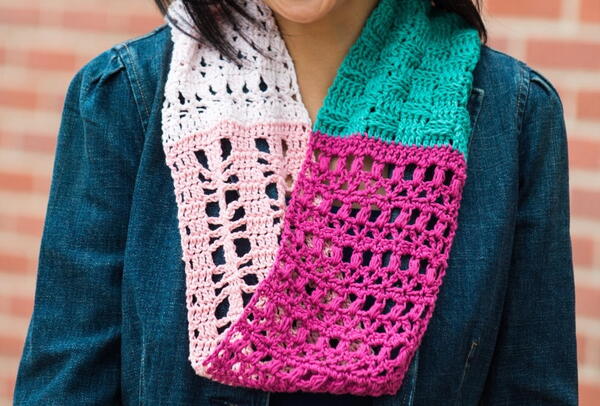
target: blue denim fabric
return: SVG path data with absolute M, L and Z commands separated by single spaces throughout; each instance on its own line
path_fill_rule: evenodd
M 284 399 L 269 393 L 222 385 L 195 375 L 188 361 L 187 316 L 185 301 L 185 279 L 173 186 L 161 144 L 162 93 L 170 60 L 171 45 L 169 28 L 164 26 L 143 37 L 117 45 L 92 60 L 74 78 L 68 91 L 58 141 L 39 260 L 35 305 L 18 373 L 14 403 L 18 405 L 269 405 Z M 397 395 L 373 398 L 373 405 L 577 405 L 577 385 L 574 288 L 569 219 L 567 141 L 561 102 L 554 88 L 543 76 L 511 57 L 484 46 L 477 68 L 469 108 L 473 124 L 467 178 L 448 268 L 428 330 Z M 345 404 L 349 399 L 326 395 L 320 398 L 326 405 Z M 295 395 L 297 403 L 316 405 L 318 396 Z

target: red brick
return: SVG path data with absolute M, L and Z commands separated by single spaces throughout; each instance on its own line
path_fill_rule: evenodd
M 488 41 L 488 45 L 493 48 L 503 52 L 506 52 L 508 48 L 508 42 L 507 38 L 490 35 Z
M 575 137 L 570 137 L 568 141 L 569 145 L 568 149 L 569 155 L 569 165 L 575 168 L 590 169 L 600 169 L 600 141 L 589 140 Z
M 558 18 L 561 14 L 561 0 L 488 0 L 484 3 L 487 9 L 490 14 L 508 16 L 542 18 Z
M 600 318 L 600 289 L 598 288 L 589 287 L 578 285 L 580 286 L 576 286 L 576 312 L 578 315 L 595 318 Z
M 581 0 L 580 11 L 581 20 L 585 22 L 600 23 L 600 1 L 596 0 Z
M 34 298 L 29 296 L 0 296 L 0 311 L 1 313 L 26 319 L 30 318 L 33 309 L 34 303 Z
M 600 91 L 585 91 L 578 94 L 577 99 L 577 117 L 584 119 L 600 120 Z
M 578 332 L 576 337 L 577 343 L 577 359 L 578 365 L 582 364 L 584 361 L 586 357 L 586 351 L 587 337 L 584 336 L 579 333 Z
M 600 42 L 583 41 L 573 40 L 553 40 L 536 38 L 528 41 L 526 47 L 526 60 L 531 64 L 556 68 L 579 69 L 600 70 Z
M 40 11 L 38 7 L 34 7 L 11 5 L 2 5 L 0 8 L 0 23 L 7 24 L 30 24 L 28 25 L 38 24 L 40 20 Z
M 589 268 L 593 266 L 594 262 L 594 241 L 592 238 L 580 236 L 572 236 L 573 255 L 574 265 L 576 266 L 587 267 Z
M 570 191 L 570 199 L 571 211 L 574 216 L 584 217 L 596 219 L 600 219 L 600 191 L 588 190 L 577 188 L 572 188 Z
M 50 190 L 51 182 L 51 175 L 47 175 L 49 176 L 43 176 L 33 178 L 35 179 L 34 192 L 45 197 L 48 196 Z
M 11 215 L 4 214 L 0 212 L 0 229 L 12 231 L 16 229 L 16 223 L 15 216 Z
M 9 309 L 11 314 L 15 316 L 26 318 L 30 318 L 34 305 L 34 299 L 35 298 L 31 297 L 16 296 L 9 299 Z
M 52 94 L 46 93 L 44 94 L 40 94 L 39 101 L 39 110 L 52 111 L 58 113 L 60 113 L 63 109 L 65 94 Z
M 36 193 L 44 196 L 48 194 L 51 181 L 51 172 L 44 176 L 35 176 L 30 173 L 14 172 L 4 171 L 0 170 L 0 191 L 2 189 L 11 191 L 28 193 Z
M 55 153 L 56 145 L 56 134 L 26 133 L 28 132 L 20 134 L 20 138 L 22 142 L 22 146 L 25 150 L 39 152 L 44 152 L 48 153 L 52 155 Z
M 0 105 L 19 109 L 38 110 L 60 113 L 62 110 L 64 102 L 64 94 L 43 93 L 33 89 L 23 88 L 11 89 L 0 89 Z
M 4 404 L 10 404 L 10 401 L 7 399 L 12 399 L 15 385 L 16 383 L 16 378 L 15 374 L 10 376 L 4 376 L 0 377 L 0 395 L 8 401 Z
M 0 333 L 0 355 L 7 356 L 21 356 L 24 340 L 22 337 L 16 337 L 12 335 L 8 335 L 4 333 Z
M 563 103 L 564 110 L 565 116 L 569 119 L 573 118 L 576 114 L 576 104 L 575 100 L 576 98 L 577 92 L 571 88 L 567 86 L 562 82 L 556 79 L 553 83 Z
M 110 27 L 110 19 L 107 13 L 101 9 L 96 9 L 92 10 L 65 10 L 62 15 L 62 25 L 67 28 L 82 30 L 97 31 L 107 31 Z
M 39 69 L 48 70 L 74 71 L 77 67 L 77 55 L 71 51 L 67 50 L 49 49 L 33 49 L 27 53 L 26 58 L 28 66 Z
M 54 155 L 56 146 L 56 136 L 55 132 L 50 133 L 30 132 L 28 130 L 24 129 L 20 131 L 2 131 L 0 128 L 0 146 L 17 150 L 24 150 L 26 151 L 48 153 L 49 159 Z
M 0 106 L 10 107 L 20 109 L 28 109 L 32 110 L 37 108 L 39 104 L 39 94 L 33 89 L 27 89 L 23 88 L 17 89 L 8 89 L 4 88 L 0 90 Z
M 139 15 L 135 14 L 131 16 L 127 19 L 128 29 L 133 33 L 143 33 L 147 32 L 160 25 L 165 22 L 157 11 L 156 15 Z
M 32 261 L 24 256 L 4 251 L 0 251 L 0 272 L 30 273 L 35 270 Z
M 40 237 L 42 233 L 44 224 L 44 217 L 36 216 L 21 215 L 14 218 L 15 229 L 21 233 L 37 237 Z
M 23 173 L 3 171 L 0 170 L 0 189 L 22 192 L 29 192 L 34 191 L 35 179 L 33 175 L 28 173 Z
M 16 144 L 16 139 L 13 134 L 9 132 L 3 131 L 0 128 L 0 147 L 14 147 Z
M 11 308 L 10 299 L 5 295 L 0 295 L 0 312 L 8 314 Z
M 589 382 L 579 382 L 579 406 L 593 406 L 597 405 L 598 399 L 600 399 L 600 385 Z

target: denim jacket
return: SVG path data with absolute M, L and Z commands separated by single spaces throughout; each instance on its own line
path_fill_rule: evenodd
M 40 249 L 35 304 L 18 373 L 14 401 L 16 405 L 268 405 L 273 395 L 262 391 L 227 386 L 196 376 L 188 360 L 187 313 L 185 301 L 185 278 L 173 184 L 161 144 L 161 110 L 171 51 L 170 28 L 165 25 L 142 37 L 121 43 L 96 57 L 75 75 L 67 94 L 58 138 L 50 193 Z M 576 405 L 578 400 L 575 327 L 574 284 L 569 219 L 567 140 L 562 105 L 556 91 L 544 77 L 521 62 L 484 45 L 476 70 L 469 106 L 472 124 L 469 162 L 456 233 L 445 278 L 429 326 L 397 395 L 374 398 L 373 405 Z M 329 404 L 345 404 L 332 396 Z

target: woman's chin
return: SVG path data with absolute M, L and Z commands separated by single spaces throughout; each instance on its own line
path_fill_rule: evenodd
M 304 24 L 311 23 L 319 20 L 329 13 L 337 4 L 344 1 L 338 0 L 265 0 L 265 2 L 274 12 L 287 20 L 297 23 Z

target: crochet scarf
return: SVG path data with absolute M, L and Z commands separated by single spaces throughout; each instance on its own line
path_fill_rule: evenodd
M 429 324 L 448 263 L 466 174 L 470 126 L 467 104 L 480 48 L 478 33 L 457 15 L 431 7 L 429 0 L 380 0 L 370 13 L 358 37 L 345 56 L 313 124 L 302 101 L 293 63 L 269 6 L 258 0 L 240 2 L 262 27 L 242 21 L 239 26 L 224 27 L 226 39 L 232 43 L 245 64 L 232 63 L 211 47 L 202 45 L 175 27 L 190 29 L 193 24 L 180 0 L 174 1 L 169 11 L 174 46 L 162 113 L 163 147 L 173 180 L 186 281 L 190 363 L 198 375 L 226 384 L 277 392 L 305 391 L 377 396 L 396 393 Z M 263 56 L 239 35 L 241 31 L 267 54 Z

